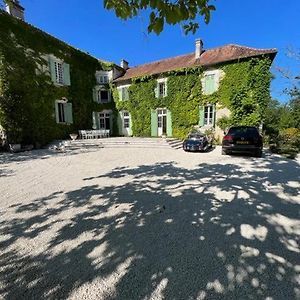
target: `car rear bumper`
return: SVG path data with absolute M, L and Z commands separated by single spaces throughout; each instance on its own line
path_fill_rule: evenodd
M 262 147 L 254 145 L 222 145 L 222 150 L 228 152 L 232 152 L 232 153 L 236 152 L 243 153 L 256 153 L 260 151 L 262 151 Z

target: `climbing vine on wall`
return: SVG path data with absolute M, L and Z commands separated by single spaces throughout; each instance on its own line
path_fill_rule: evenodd
M 131 113 L 133 134 L 139 136 L 150 136 L 151 121 L 150 116 L 150 110 L 162 107 L 165 107 L 172 112 L 172 118 L 173 136 L 180 138 L 184 138 L 193 126 L 197 125 L 199 121 L 199 106 L 208 103 L 213 104 L 218 103 L 219 107 L 226 107 L 230 109 L 231 115 L 228 122 L 229 124 L 252 125 L 258 126 L 263 120 L 265 110 L 270 99 L 270 94 L 269 89 L 271 77 L 270 68 L 271 61 L 267 57 L 263 58 L 255 58 L 216 67 L 223 70 L 225 74 L 220 82 L 218 91 L 210 95 L 202 95 L 201 77 L 203 76 L 203 70 L 199 68 L 175 70 L 161 75 L 160 78 L 167 78 L 167 96 L 163 98 L 156 98 L 154 91 L 157 84 L 157 77 L 151 76 L 140 77 L 133 80 L 129 89 L 129 101 L 120 101 L 118 94 L 117 89 L 114 90 L 114 96 L 118 110 L 125 109 Z
M 0 43 L 1 57 L 0 70 L 0 80 L 2 87 L 0 102 L 0 123 L 4 128 L 7 134 L 9 142 L 34 143 L 44 144 L 54 139 L 67 137 L 70 132 L 80 129 L 87 129 L 92 127 L 92 110 L 99 111 L 103 109 L 101 105 L 93 102 L 93 89 L 96 83 L 95 74 L 96 70 L 111 70 L 112 64 L 102 62 L 70 46 L 34 27 L 26 23 L 16 19 L 3 12 L 0 12 Z M 42 67 L 48 65 L 47 57 L 50 53 L 70 65 L 71 87 L 58 87 L 53 84 L 47 71 Z M 73 125 L 56 124 L 55 115 L 55 100 L 60 99 L 65 96 L 73 106 Z

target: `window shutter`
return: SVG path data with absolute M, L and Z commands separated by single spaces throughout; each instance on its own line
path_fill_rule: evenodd
M 65 122 L 69 124 L 73 124 L 73 118 L 72 107 L 72 103 L 65 103 L 64 106 Z
M 200 127 L 204 126 L 204 106 L 199 106 L 199 125 Z
M 98 91 L 96 87 L 93 89 L 93 100 L 94 102 L 98 102 L 97 95 L 97 93 Z
M 55 62 L 51 56 L 49 56 L 49 65 L 51 80 L 55 83 L 57 83 L 56 78 L 55 66 Z
M 122 88 L 118 88 L 119 100 L 119 101 L 123 101 L 123 89 Z
M 65 63 L 63 65 L 63 73 L 64 79 L 63 77 L 64 83 L 65 85 L 69 86 L 71 85 L 70 78 L 70 65 Z
M 167 86 L 167 81 L 165 81 L 165 96 L 167 96 L 168 92 L 168 87 L 167 89 L 168 84 Z
M 167 110 L 167 135 L 168 137 L 172 137 L 172 116 L 171 111 Z
M 119 135 L 123 135 L 123 128 L 122 115 L 122 111 L 119 111 L 118 115 L 117 124 L 118 122 Z
M 92 112 L 92 127 L 93 129 L 97 129 L 97 115 L 96 117 L 97 112 Z
M 212 106 L 213 110 L 213 122 L 212 123 L 214 128 L 216 124 L 216 105 L 215 104 Z
M 59 123 L 59 114 L 58 103 L 59 102 L 55 101 L 55 109 L 56 123 Z
M 108 102 L 111 102 L 111 94 L 110 90 L 106 91 L 108 92 Z
M 205 75 L 204 82 L 204 90 L 205 94 L 213 94 L 211 93 L 215 92 L 215 75 L 207 75 L 206 77 Z
M 159 88 L 158 83 L 155 89 L 154 88 L 155 97 L 158 98 L 159 98 Z
M 158 134 L 158 120 L 157 111 L 155 110 L 151 110 L 151 135 L 152 137 L 156 137 Z

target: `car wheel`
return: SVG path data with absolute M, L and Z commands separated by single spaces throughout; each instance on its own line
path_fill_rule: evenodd
M 262 157 L 262 150 L 259 150 L 255 152 L 254 155 L 256 157 Z

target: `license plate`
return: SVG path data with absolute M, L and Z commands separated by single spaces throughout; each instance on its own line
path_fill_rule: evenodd
M 242 145 L 246 144 L 249 144 L 249 142 L 247 141 L 238 141 L 235 143 L 240 144 L 244 144 Z

